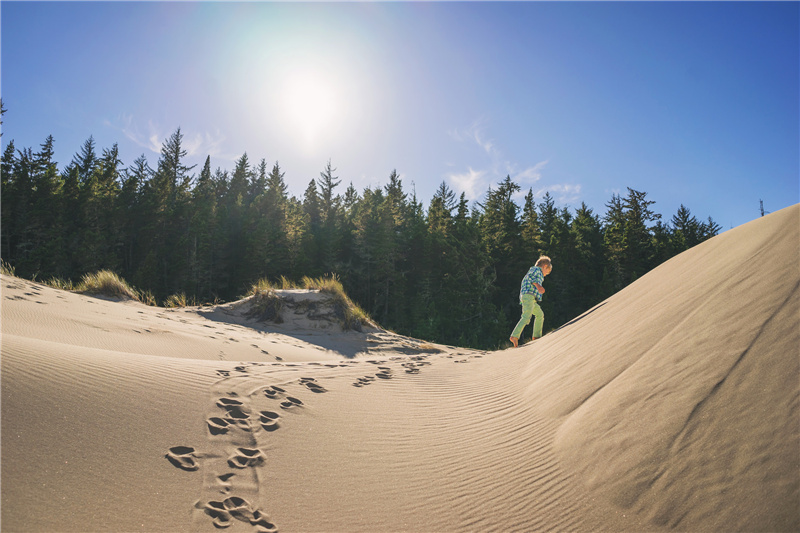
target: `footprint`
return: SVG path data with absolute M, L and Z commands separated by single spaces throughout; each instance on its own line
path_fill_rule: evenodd
M 220 407 L 226 408 L 229 406 L 241 406 L 244 404 L 241 401 L 229 398 L 222 398 L 217 401 L 217 405 Z
M 382 371 L 377 373 L 376 374 L 377 377 L 383 379 L 390 379 L 393 377 L 391 371 Z
M 260 419 L 261 423 L 263 429 L 267 431 L 275 431 L 279 426 L 278 420 L 280 417 L 277 413 L 270 411 L 262 411 Z
M 193 447 L 183 446 L 176 446 L 169 449 L 169 451 L 165 457 L 175 466 L 184 470 L 191 471 L 195 471 L 200 468 L 195 455 L 195 450 Z
M 318 393 L 323 393 L 328 391 L 324 387 L 318 384 L 314 378 L 301 378 L 300 383 L 304 385 L 313 392 Z
M 218 406 L 226 410 L 230 419 L 234 419 L 230 421 L 240 426 L 240 422 L 243 422 L 247 420 L 249 415 L 245 406 L 241 401 L 229 398 L 222 398 L 216 402 Z
M 257 509 L 254 513 L 254 517 L 250 523 L 257 528 L 258 533 L 277 533 L 278 530 L 276 526 L 270 521 L 269 517 L 262 512 Z
M 268 389 L 264 391 L 264 394 L 269 398 L 275 399 L 278 395 L 278 392 L 274 390 L 270 389 Z
M 269 518 L 263 517 L 265 515 L 259 514 L 259 516 L 264 518 L 259 518 L 253 522 L 249 522 L 255 526 L 258 533 L 278 533 L 278 528 L 273 523 L 269 521 Z
M 208 515 L 212 517 L 214 526 L 221 529 L 226 528 L 231 526 L 234 518 L 240 521 L 248 523 L 253 526 L 255 526 L 258 533 L 277 533 L 278 529 L 266 514 L 257 509 L 254 509 L 251 503 L 244 499 L 236 496 L 232 496 L 222 501 L 209 501 L 202 507 Z
M 228 498 L 222 502 L 224 508 L 232 517 L 244 522 L 251 523 L 255 522 L 255 512 L 252 508 L 251 504 L 246 500 L 240 497 L 233 496 Z
M 214 417 L 207 420 L 207 424 L 210 432 L 213 435 L 227 434 L 230 423 L 226 420 L 222 418 Z
M 298 399 L 293 397 L 287 396 L 285 401 L 281 402 L 281 404 L 280 404 L 282 408 L 287 409 L 291 408 L 295 406 L 302 406 L 303 402 L 302 401 Z
M 259 449 L 243 448 L 237 448 L 236 452 L 228 459 L 228 464 L 233 467 L 242 469 L 253 466 L 257 466 L 263 463 L 265 459 L 263 452 Z
M 373 376 L 364 376 L 366 377 L 361 377 L 357 379 L 357 381 L 352 385 L 359 387 L 360 387 L 371 384 L 376 378 Z
M 230 493 L 232 489 L 232 484 L 228 481 L 236 475 L 232 473 L 229 473 L 222 475 L 216 477 L 219 481 L 219 485 L 222 487 L 220 491 L 223 495 L 224 494 Z
M 306 387 L 310 390 L 315 393 L 323 393 L 327 392 L 327 389 L 326 389 L 322 386 L 318 384 L 310 382 L 306 383 L 305 382 Z
M 212 522 L 215 527 L 221 529 L 229 527 L 232 525 L 233 519 L 231 513 L 226 510 L 223 502 L 213 501 L 208 501 L 203 507 L 204 511 L 212 518 Z

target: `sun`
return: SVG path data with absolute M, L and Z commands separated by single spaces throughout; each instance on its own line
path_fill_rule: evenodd
M 297 140 L 303 144 L 305 148 L 313 149 L 334 131 L 343 103 L 335 78 L 323 72 L 309 69 L 296 69 L 288 74 L 284 81 L 280 99 L 283 123 Z

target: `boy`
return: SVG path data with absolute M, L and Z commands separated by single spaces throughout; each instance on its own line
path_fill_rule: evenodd
M 545 290 L 542 285 L 544 278 L 553 270 L 550 258 L 542 255 L 528 272 L 522 280 L 520 294 L 520 302 L 522 306 L 522 314 L 509 339 L 515 347 L 519 346 L 519 339 L 524 328 L 534 316 L 534 324 L 533 341 L 542 336 L 544 313 L 538 304 Z

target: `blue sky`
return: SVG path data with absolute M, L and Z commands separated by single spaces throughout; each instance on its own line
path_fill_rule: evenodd
M 626 194 L 626 186 L 646 192 L 667 222 L 683 203 L 701 220 L 710 216 L 726 230 L 759 217 L 759 199 L 770 212 L 800 202 L 800 2 L 410 2 L 406 3 L 16 2 L 0 2 L 2 60 L 0 86 L 5 107 L 2 142 L 36 149 L 52 133 L 61 169 L 92 135 L 99 152 L 117 142 L 125 166 L 143 153 L 155 168 L 162 142 L 180 126 L 190 162 L 199 166 L 210 156 L 212 167 L 230 170 L 245 151 L 251 162 L 279 162 L 292 195 L 300 197 L 330 159 L 343 188 L 351 181 L 360 193 L 366 186 L 384 186 L 393 169 L 426 206 L 441 182 L 477 201 L 508 174 L 539 201 L 548 190 L 560 206 L 578 207 L 582 201 L 601 215 L 613 194 Z

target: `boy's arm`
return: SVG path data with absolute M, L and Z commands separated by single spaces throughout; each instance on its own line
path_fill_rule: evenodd
M 537 267 L 534 272 L 533 278 L 532 280 L 532 284 L 537 290 L 540 294 L 544 294 L 545 290 L 542 284 L 544 280 L 544 277 L 541 269 Z

